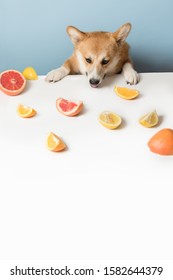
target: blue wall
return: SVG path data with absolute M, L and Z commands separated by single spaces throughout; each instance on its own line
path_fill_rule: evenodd
M 59 66 L 72 52 L 73 46 L 66 33 L 66 25 L 73 25 L 84 31 L 93 31 L 97 30 L 110 31 L 114 31 L 126 22 L 132 22 L 132 30 L 127 40 L 131 47 L 131 55 L 135 63 L 136 69 L 140 72 L 173 71 L 173 0 L 160 1 L 156 0 L 147 0 L 143 1 L 135 0 L 66 0 L 8 0 L 0 0 L 0 25 L 1 31 L 0 54 L 0 71 L 12 68 L 21 71 L 27 66 L 33 66 L 40 75 L 45 74 L 50 70 Z

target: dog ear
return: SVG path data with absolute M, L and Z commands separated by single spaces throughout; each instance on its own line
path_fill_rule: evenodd
M 84 39 L 85 35 L 85 33 L 72 26 L 68 26 L 67 28 L 67 32 L 71 40 L 74 45 L 78 42 Z
M 131 24 L 129 23 L 127 23 L 125 24 L 119 28 L 116 32 L 113 33 L 113 36 L 117 42 L 119 44 L 124 41 L 125 41 L 125 40 L 127 37 L 131 29 Z

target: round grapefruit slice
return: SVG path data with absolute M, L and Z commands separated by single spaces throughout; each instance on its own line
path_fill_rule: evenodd
M 23 75 L 19 71 L 13 70 L 9 70 L 2 72 L 0 75 L 0 90 L 6 94 L 12 96 L 14 96 L 20 94 L 24 89 L 26 85 L 26 80 Z
M 81 101 L 75 101 L 75 102 L 61 98 L 58 98 L 56 101 L 56 107 L 59 112 L 67 116 L 73 116 L 78 115 L 81 111 L 83 107 L 83 102 Z

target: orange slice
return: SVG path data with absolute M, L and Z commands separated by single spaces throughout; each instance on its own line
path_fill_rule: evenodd
M 18 108 L 17 109 L 17 113 L 20 117 L 25 118 L 29 118 L 35 116 L 37 112 L 36 111 L 36 110 L 28 106 L 22 105 L 24 104 L 19 104 Z
M 47 147 L 48 149 L 52 151 L 57 152 L 62 150 L 66 148 L 66 145 L 65 144 L 60 137 L 55 134 L 51 132 L 50 132 L 47 138 L 47 143 L 46 141 Z
M 136 90 L 123 87 L 121 87 L 115 86 L 115 91 L 118 96 L 125 99 L 129 99 L 128 100 L 136 98 L 139 94 L 139 91 Z
M 105 127 L 109 129 L 115 129 L 120 126 L 120 125 L 122 121 L 121 117 L 118 115 L 112 112 L 109 111 L 105 111 L 103 112 L 99 115 L 99 119 L 98 117 L 100 123 Z

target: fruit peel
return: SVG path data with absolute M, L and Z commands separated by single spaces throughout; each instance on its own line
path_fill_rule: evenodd
M 152 137 L 148 142 L 148 147 L 150 148 L 151 152 L 161 155 L 169 156 L 173 155 L 173 129 L 167 128 L 165 128 L 159 131 L 155 134 Z

